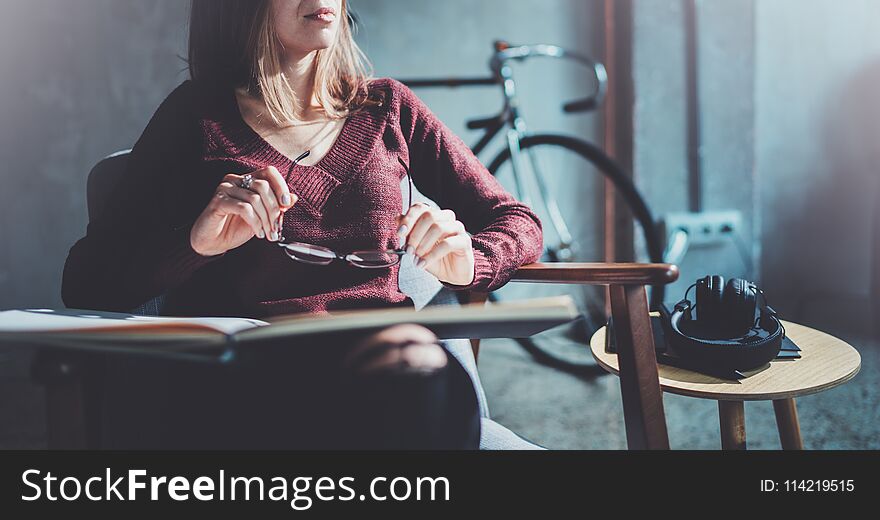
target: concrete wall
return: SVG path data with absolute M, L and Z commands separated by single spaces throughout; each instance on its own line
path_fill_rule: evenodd
M 690 250 L 681 264 L 681 280 L 668 288 L 668 300 L 681 297 L 686 287 L 697 278 L 709 273 L 730 276 L 748 276 L 750 267 L 758 261 L 758 231 L 755 226 L 757 193 L 754 166 L 754 71 L 753 2 L 749 0 L 720 0 L 711 2 L 697 2 L 697 78 L 703 162 L 700 196 L 704 210 L 739 210 L 743 215 L 742 241 L 747 250 L 745 259 L 734 242 Z M 633 1 L 632 68 L 634 91 L 632 123 L 633 170 L 636 184 L 640 187 L 658 219 L 667 213 L 689 211 L 689 189 L 686 43 L 685 0 L 637 1 Z
M 185 50 L 186 1 L 166 0 L 143 2 L 122 2 L 114 0 L 43 0 L 6 2 L 0 35 L 0 157 L 4 163 L 0 178 L 0 233 L 4 244 L 0 258 L 0 308 L 31 306 L 59 307 L 61 270 L 68 248 L 86 230 L 85 181 L 91 165 L 110 152 L 131 146 L 164 96 L 184 78 L 182 56 Z
M 798 319 L 812 320 L 823 313 L 851 314 L 858 320 L 865 319 L 872 272 L 878 263 L 871 252 L 878 234 L 876 216 L 880 162 L 880 37 L 880 3 L 872 0 L 777 0 L 756 3 L 756 161 L 761 194 L 764 279 L 775 299 L 777 294 Z
M 788 318 L 811 323 L 830 312 L 838 320 L 848 314 L 852 326 L 864 325 L 869 317 L 872 285 L 876 285 L 877 216 L 880 113 L 880 4 L 870 0 L 833 1 L 829 0 L 719 0 L 697 2 L 699 79 L 704 167 L 702 195 L 705 209 L 738 209 L 745 217 L 744 239 L 754 267 L 753 276 L 761 281 L 776 306 Z M 632 69 L 634 88 L 632 148 L 635 179 L 659 217 L 670 211 L 685 211 L 688 205 L 687 184 L 684 0 L 642 1 L 633 1 Z M 749 266 L 734 244 L 690 251 L 682 264 L 682 280 L 669 290 L 675 296 L 697 277 L 709 272 L 747 276 Z

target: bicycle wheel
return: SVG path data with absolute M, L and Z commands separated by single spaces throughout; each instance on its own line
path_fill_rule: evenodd
M 601 257 L 603 232 L 604 210 L 597 195 L 602 192 L 602 179 L 608 177 L 622 197 L 629 212 L 642 230 L 647 257 L 653 262 L 662 262 L 662 240 L 649 208 L 625 171 L 600 149 L 591 143 L 569 136 L 550 134 L 537 134 L 523 138 L 519 144 L 523 154 L 520 164 L 525 167 L 539 169 L 551 193 L 555 193 L 560 213 L 569 217 L 565 220 L 571 227 L 571 234 L 576 237 L 598 237 L 591 240 L 576 242 L 571 261 L 596 261 Z M 567 294 L 576 299 L 583 318 L 568 327 L 539 334 L 532 339 L 517 340 L 539 362 L 565 370 L 576 372 L 599 373 L 587 349 L 582 348 L 594 331 L 605 324 L 604 287 L 575 286 L 531 287 L 527 290 L 530 296 L 540 291 L 542 295 Z M 505 185 L 512 181 L 511 154 L 506 147 L 488 164 L 488 170 Z M 560 239 L 553 232 L 546 209 L 541 201 L 533 200 L 533 206 L 545 223 L 545 244 Z M 661 285 L 651 290 L 651 305 L 654 309 L 662 303 L 664 291 Z M 499 293 L 501 298 L 520 289 L 510 286 Z M 545 247 L 545 260 L 558 260 L 552 256 L 552 247 Z M 596 204 L 584 204 L 584 200 L 594 200 Z M 577 185 L 580 190 L 569 189 Z M 535 186 L 530 186 L 536 194 Z

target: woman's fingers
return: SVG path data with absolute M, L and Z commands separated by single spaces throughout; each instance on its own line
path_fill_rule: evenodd
M 419 204 L 413 206 L 404 218 L 404 226 L 407 226 L 408 230 L 405 243 L 407 247 L 408 252 L 415 254 L 417 248 L 432 225 L 439 222 L 451 222 L 455 221 L 455 214 L 450 210 L 440 210 L 435 208 L 431 208 L 425 205 Z
M 472 248 L 472 242 L 470 236 L 465 233 L 450 236 L 439 241 L 427 254 L 422 257 L 421 267 L 425 268 L 432 265 L 442 259 L 451 254 L 460 253 L 465 253 Z
M 232 185 L 224 187 L 233 197 L 253 205 L 257 214 L 264 223 L 264 236 L 273 241 L 280 240 L 283 213 L 291 208 L 298 200 L 297 196 L 290 193 L 285 181 L 274 167 L 269 167 L 249 174 L 254 178 L 247 189 L 241 187 L 241 183 L 244 176 L 232 174 L 228 175 L 224 178 L 224 183 Z M 248 193 L 255 194 L 257 198 Z
M 401 246 L 406 247 L 409 241 L 410 233 L 415 223 L 419 217 L 430 209 L 426 204 L 418 203 L 410 207 L 405 214 L 399 217 L 399 223 L 398 234 Z
M 230 198 L 249 204 L 260 221 L 263 237 L 272 237 L 272 225 L 271 220 L 263 202 L 259 194 L 255 192 L 242 188 L 237 185 L 227 182 L 223 182 L 219 189 Z M 257 233 L 258 237 L 261 234 Z
M 265 237 L 262 222 L 252 206 L 247 203 L 231 197 L 225 190 L 218 190 L 215 203 L 218 210 L 224 214 L 237 216 L 243 220 L 251 229 L 256 236 Z
M 271 192 L 275 197 L 275 202 L 278 207 L 284 210 L 289 209 L 295 202 L 295 198 L 290 192 L 286 181 L 274 166 L 269 166 L 267 168 L 253 172 L 252 175 L 256 178 L 266 181 Z
M 420 239 L 418 243 L 413 242 L 414 252 L 417 258 L 422 259 L 429 253 L 440 240 L 457 234 L 464 233 L 464 226 L 457 221 L 435 222 L 429 225 L 425 232 Z
M 436 209 L 423 204 L 416 204 L 400 219 L 401 225 L 399 231 L 401 238 L 401 243 L 406 245 L 406 251 L 415 256 L 416 265 L 423 268 L 431 261 L 427 258 L 438 259 L 437 254 L 430 256 L 438 244 L 451 237 L 463 234 L 465 241 L 450 242 L 454 245 L 459 242 L 464 245 L 460 247 L 470 247 L 468 235 L 463 224 L 457 220 L 454 211 Z M 439 256 L 441 259 L 448 252 Z
M 280 237 L 283 212 L 291 208 L 296 201 L 296 196 L 291 194 L 284 180 L 275 168 L 270 167 L 245 175 L 227 174 L 217 188 L 214 196 L 194 224 L 190 234 L 190 242 L 194 250 L 205 256 L 211 256 L 219 254 L 241 245 L 254 235 L 260 238 L 269 238 L 273 241 L 278 241 Z M 243 187 L 243 181 L 248 178 L 247 188 Z M 228 219 L 231 215 L 239 219 Z M 252 236 L 248 236 L 248 231 L 253 232 Z M 231 221 L 234 225 L 229 227 Z
M 262 179 L 255 179 L 250 186 L 249 191 L 255 192 L 258 196 L 264 208 L 269 221 L 270 226 L 268 235 L 271 240 L 278 240 L 278 234 L 280 233 L 279 224 L 282 209 L 269 182 Z
M 280 237 L 283 220 L 282 214 L 293 206 L 297 202 L 298 197 L 290 192 L 286 181 L 274 166 L 268 167 L 251 173 L 257 180 L 252 184 L 252 189 L 259 185 L 261 195 L 274 202 L 269 210 L 273 225 L 273 232 L 278 234 L 271 239 L 277 241 Z

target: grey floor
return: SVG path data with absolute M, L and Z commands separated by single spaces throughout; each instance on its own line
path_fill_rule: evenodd
M 575 376 L 536 364 L 520 346 L 509 340 L 485 341 L 480 353 L 480 370 L 493 418 L 523 436 L 551 449 L 622 449 L 626 447 L 619 383 L 617 377 L 609 375 L 590 377 Z M 863 361 L 860 373 L 847 384 L 819 394 L 803 397 L 797 400 L 803 438 L 806 449 L 880 449 L 880 342 L 865 335 L 848 333 L 829 324 L 822 328 L 848 341 L 859 350 Z M 717 402 L 665 394 L 664 401 L 671 446 L 675 449 L 720 449 Z M 772 403 L 768 402 L 747 402 L 745 406 L 748 449 L 780 449 Z

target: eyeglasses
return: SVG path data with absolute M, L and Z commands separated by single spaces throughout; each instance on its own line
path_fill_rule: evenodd
M 314 265 L 328 265 L 336 260 L 343 260 L 356 267 L 367 269 L 387 268 L 399 264 L 401 257 L 405 254 L 405 250 L 365 251 L 356 251 L 344 254 L 340 254 L 322 246 L 296 242 L 279 244 L 289 257 L 297 261 Z
M 388 268 L 398 264 L 405 253 L 405 249 L 375 250 L 356 251 L 340 254 L 322 246 L 298 242 L 285 242 L 283 237 L 280 237 L 278 244 L 291 259 L 304 263 L 315 265 L 328 265 L 337 260 L 344 261 L 355 267 L 366 269 Z M 398 160 L 404 169 L 408 180 L 409 188 L 407 209 L 412 206 L 413 184 L 409 168 L 399 156 Z

